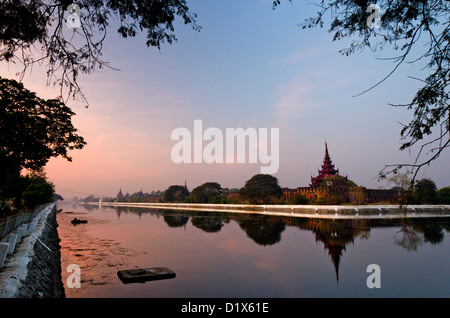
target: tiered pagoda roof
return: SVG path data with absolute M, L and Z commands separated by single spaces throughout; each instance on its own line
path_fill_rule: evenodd
M 327 144 L 325 141 L 325 156 L 320 170 L 318 170 L 318 176 L 314 177 L 311 177 L 311 182 L 310 186 L 312 187 L 319 186 L 324 179 L 326 177 L 335 175 L 339 175 L 339 169 L 335 169 L 335 167 L 329 155 L 328 148 L 327 149 Z

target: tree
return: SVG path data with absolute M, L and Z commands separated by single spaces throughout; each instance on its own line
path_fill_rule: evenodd
M 0 157 L 8 161 L 8 172 L 15 171 L 21 171 L 22 169 L 39 170 L 46 164 L 51 157 L 61 156 L 69 161 L 73 159 L 68 155 L 68 150 L 82 149 L 86 143 L 82 137 L 77 135 L 77 131 L 72 124 L 71 118 L 74 114 L 62 101 L 55 99 L 44 100 L 36 96 L 36 94 L 24 88 L 22 84 L 12 80 L 5 79 L 0 77 Z
M 437 202 L 441 204 L 450 204 L 450 187 L 446 187 L 439 189 L 436 196 L 437 198 Z
M 141 191 L 136 192 L 130 195 L 128 202 L 145 202 L 145 199 L 148 198 L 148 194 L 144 194 L 141 189 Z
M 323 204 L 339 204 L 349 201 L 349 194 L 350 188 L 358 186 L 354 182 L 345 177 L 338 175 L 331 175 L 324 178 L 319 187 L 318 194 L 318 203 Z
M 5 79 L 0 77 L 0 197 L 3 206 L 6 198 L 14 198 L 13 205 L 18 208 L 22 198 L 26 199 L 26 207 L 32 207 L 36 204 L 41 204 L 43 200 L 49 202 L 53 193 L 42 172 L 38 173 L 45 165 L 51 157 L 61 156 L 71 162 L 68 150 L 82 149 L 86 143 L 82 137 L 78 135 L 71 122 L 71 118 L 74 114 L 62 101 L 54 99 L 44 100 L 36 96 L 36 94 L 24 88 L 22 84 L 12 80 Z M 23 169 L 27 169 L 33 173 L 30 177 L 23 178 L 20 174 Z
M 391 173 L 405 167 L 413 172 L 412 179 L 413 183 L 421 167 L 428 165 L 440 155 L 444 149 L 450 147 L 450 119 L 449 90 L 450 78 L 449 74 L 450 56 L 450 1 L 422 0 L 418 1 L 402 0 L 379 0 L 375 2 L 383 12 L 378 12 L 369 6 L 373 1 L 347 0 L 323 0 L 318 3 L 319 11 L 316 16 L 309 18 L 300 26 L 305 29 L 324 26 L 324 20 L 330 13 L 331 17 L 329 32 L 334 34 L 333 40 L 339 40 L 347 38 L 353 38 L 351 45 L 340 52 L 345 55 L 349 55 L 367 48 L 374 51 L 379 50 L 386 46 L 391 46 L 400 54 L 389 59 L 395 63 L 391 72 L 361 94 L 375 88 L 387 79 L 404 63 L 413 64 L 420 64 L 420 68 L 428 70 L 422 79 L 415 78 L 421 86 L 411 101 L 404 104 L 390 104 L 396 107 L 404 107 L 412 111 L 413 116 L 410 122 L 403 125 L 400 135 L 403 142 L 399 150 L 411 150 L 415 144 L 419 145 L 419 150 L 414 162 L 388 165 L 380 172 L 380 177 L 384 178 Z M 370 24 L 377 13 L 380 19 L 380 25 L 379 29 Z M 281 0 L 276 0 L 272 2 L 274 9 L 281 4 Z
M 401 173 L 397 171 L 394 171 L 391 176 L 387 178 L 388 183 L 395 185 L 390 190 L 397 190 L 399 195 L 398 202 L 402 204 L 409 204 L 414 200 L 413 195 L 413 190 L 414 182 L 411 177 L 408 176 L 412 173 Z
M 53 201 L 54 185 L 46 179 L 45 172 L 39 171 L 38 172 L 34 172 L 22 178 L 24 179 L 24 188 L 23 195 L 24 205 L 28 208 L 33 209 L 37 206 L 43 204 L 48 203 Z
M 2 151 L 0 151 L 0 197 L 2 206 L 6 206 L 5 199 L 8 198 L 13 198 L 22 191 L 21 187 L 20 172 L 20 168 L 16 161 L 13 157 L 8 156 Z
M 418 181 L 417 181 L 415 185 L 414 186 L 413 196 L 418 203 L 434 203 L 436 198 L 437 192 L 437 188 L 435 184 L 432 180 L 428 179 L 422 179 Z
M 22 75 L 35 64 L 47 63 L 48 67 L 47 76 L 47 84 L 53 82 L 59 86 L 62 99 L 64 88 L 68 89 L 67 96 L 80 97 L 86 101 L 77 82 L 78 74 L 91 74 L 97 68 L 109 67 L 109 63 L 101 60 L 105 38 L 113 20 L 118 21 L 117 30 L 122 38 L 135 37 L 138 32 L 146 32 L 146 45 L 160 48 L 163 43 L 171 43 L 177 40 L 174 34 L 174 22 L 177 17 L 181 18 L 185 24 L 190 24 L 196 31 L 201 29 L 196 23 L 196 14 L 190 12 L 185 0 L 127 0 L 95 1 L 79 0 L 75 2 L 71 0 L 37 0 L 33 1 L 17 0 L 8 0 L 0 2 L 0 42 L 4 43 L 0 56 L 0 61 L 19 63 L 23 65 Z M 78 23 L 69 24 L 73 20 Z
M 165 190 L 163 198 L 165 202 L 182 202 L 187 198 L 189 197 L 189 192 L 186 188 L 186 187 L 179 185 L 172 185 L 166 190 Z
M 305 195 L 301 194 L 296 194 L 290 201 L 290 203 L 296 205 L 301 205 L 308 204 L 309 202 L 308 198 Z
M 193 189 L 190 195 L 191 195 L 192 201 L 198 203 L 211 203 L 216 197 L 220 196 L 223 192 L 222 188 L 221 188 L 220 184 L 213 182 L 207 182 Z
M 243 200 L 247 200 L 251 203 L 255 204 L 262 203 L 267 203 L 271 202 L 271 197 L 275 197 L 279 198 L 282 194 L 282 190 L 278 183 L 278 179 L 272 175 L 266 174 L 257 174 L 247 181 L 244 187 L 240 189 L 239 194 Z
M 345 177 L 338 175 L 329 175 L 331 176 L 326 176 L 321 183 L 320 186 L 325 187 L 327 187 L 344 188 L 348 190 L 349 186 L 350 187 L 358 186 L 354 182 Z
M 407 173 L 394 173 L 392 176 L 387 179 L 388 182 L 394 184 L 394 187 L 391 189 L 400 190 L 407 190 L 411 188 L 412 182 L 411 178 L 409 178 Z
M 360 205 L 365 203 L 366 202 L 365 197 L 366 190 L 364 187 L 360 186 L 351 186 L 353 187 L 349 187 L 349 202 L 352 204 Z

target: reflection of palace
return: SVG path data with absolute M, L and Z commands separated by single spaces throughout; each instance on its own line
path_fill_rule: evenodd
M 346 245 L 354 243 L 354 238 L 357 236 L 367 238 L 370 230 L 364 220 L 346 220 L 338 222 L 329 220 L 311 219 L 307 223 L 303 224 L 300 228 L 312 231 L 315 235 L 316 242 L 321 242 L 331 258 L 333 264 L 335 268 L 336 276 L 336 281 L 339 281 L 339 266 L 341 258 L 346 249 Z
M 331 259 L 336 275 L 336 281 L 339 281 L 339 268 L 341 260 L 348 244 L 354 244 L 355 238 L 367 239 L 370 233 L 370 229 L 376 227 L 397 227 L 401 228 L 396 239 L 395 244 L 407 250 L 416 250 L 419 243 L 428 242 L 432 244 L 440 244 L 444 239 L 444 230 L 450 233 L 450 218 L 408 220 L 404 219 L 351 219 L 335 220 L 315 218 L 299 218 L 253 214 L 249 215 L 228 213 L 224 214 L 218 213 L 177 211 L 124 207 L 108 207 L 116 210 L 119 218 L 121 213 L 134 213 L 140 215 L 146 213 L 157 216 L 162 216 L 166 224 L 171 228 L 185 227 L 189 221 L 196 228 L 208 233 L 220 232 L 224 225 L 234 220 L 253 242 L 259 245 L 266 246 L 275 245 L 281 241 L 282 233 L 287 227 L 295 227 L 301 230 L 311 231 L 314 235 L 316 241 L 321 243 Z M 424 237 L 416 237 L 420 232 Z M 90 206 L 94 209 L 99 207 Z
M 339 175 L 339 169 L 336 169 L 330 157 L 328 150 L 327 143 L 325 143 L 325 154 L 321 168 L 316 177 L 311 176 L 311 182 L 309 187 L 299 187 L 295 189 L 290 189 L 286 188 L 282 190 L 285 198 L 289 199 L 297 195 L 302 195 L 311 200 L 316 201 L 331 195 L 337 195 L 342 201 L 356 204 L 360 204 L 380 202 L 398 202 L 398 191 L 394 190 L 378 189 L 367 189 L 363 187 L 350 187 L 348 184 L 348 177 Z

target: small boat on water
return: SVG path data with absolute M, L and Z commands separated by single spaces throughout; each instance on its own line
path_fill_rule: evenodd
M 87 223 L 87 220 L 81 220 L 77 218 L 75 218 L 70 222 L 75 225 L 77 224 L 86 223 Z
M 153 268 L 137 269 L 125 270 L 121 270 L 117 272 L 118 276 L 124 284 L 131 283 L 144 283 L 147 281 L 157 280 L 170 279 L 175 278 L 176 276 L 175 272 L 170 269 L 166 267 L 155 267 Z

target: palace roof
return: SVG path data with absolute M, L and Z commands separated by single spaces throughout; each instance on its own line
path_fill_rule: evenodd
M 325 141 L 325 156 L 320 170 L 318 170 L 318 176 L 314 177 L 311 177 L 311 182 L 310 186 L 314 187 L 315 186 L 319 186 L 322 181 L 323 181 L 325 177 L 336 175 L 339 175 L 339 169 L 335 169 L 335 167 L 329 155 L 327 144 Z

